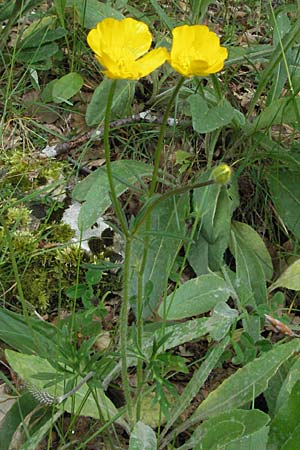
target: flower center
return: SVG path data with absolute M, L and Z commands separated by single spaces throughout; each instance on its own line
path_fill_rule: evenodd
M 183 68 L 181 69 L 185 70 L 185 71 L 189 69 L 190 65 L 191 58 L 186 54 L 181 54 L 178 59 L 179 65 Z

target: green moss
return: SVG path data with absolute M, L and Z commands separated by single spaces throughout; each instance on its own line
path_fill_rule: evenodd
M 37 243 L 36 238 L 30 231 L 26 230 L 16 230 L 12 237 L 12 241 L 16 256 L 21 255 L 22 257 L 26 259 L 28 255 L 27 254 L 31 255 L 35 250 L 37 246 Z
M 19 275 L 25 299 L 36 309 L 40 311 L 50 311 L 57 306 L 60 298 L 64 309 L 69 307 L 71 300 L 66 294 L 66 290 L 78 283 L 86 283 L 85 274 L 87 269 L 78 266 L 78 262 L 93 264 L 97 258 L 93 255 L 88 255 L 76 245 L 71 245 L 70 241 L 74 234 L 73 230 L 66 224 L 53 222 L 55 216 L 53 203 L 57 204 L 57 199 L 64 187 L 64 173 L 67 163 L 59 161 L 40 158 L 17 149 L 0 155 L 0 171 L 3 175 L 0 179 L 0 192 L 5 192 L 4 198 L 0 193 L 0 198 L 8 207 L 2 215 L 9 231 L 13 249 L 13 256 L 17 263 Z M 15 275 L 12 268 L 12 261 L 4 231 L 0 226 L 0 246 L 1 250 L 0 269 L 1 290 L 5 293 L 4 301 L 10 304 L 16 304 L 18 300 L 17 288 L 15 284 Z M 48 223 L 38 221 L 32 214 L 29 206 L 19 201 L 29 192 L 37 190 L 40 186 L 49 184 L 62 178 L 62 186 L 37 200 L 46 206 L 46 210 L 53 211 L 47 217 Z M 103 277 L 99 286 L 94 286 L 96 291 L 102 295 L 109 290 L 116 290 L 115 275 L 109 274 Z M 34 198 L 32 203 L 38 199 Z
M 8 226 L 8 227 L 16 225 L 23 228 L 28 228 L 28 227 L 31 222 L 31 211 L 27 208 L 24 206 L 19 206 L 17 207 L 12 207 L 7 211 L 6 216 L 6 222 Z
M 52 223 L 48 228 L 46 231 L 47 237 L 47 241 L 53 243 L 65 243 L 70 241 L 73 236 L 74 238 L 74 232 L 70 227 L 69 225 L 60 223 Z
M 67 166 L 65 162 L 40 158 L 27 154 L 20 150 L 17 149 L 0 156 L 0 168 L 3 168 L 4 175 L 1 179 L 0 187 L 3 185 L 7 189 L 9 185 L 12 191 L 16 186 L 20 192 L 26 192 L 30 190 L 46 184 L 52 181 L 57 181 L 61 176 Z
M 77 275 L 78 257 L 83 261 L 86 257 L 81 250 L 72 246 L 63 249 L 59 248 L 54 248 L 49 251 L 44 251 L 32 256 L 30 263 L 21 276 L 21 280 L 22 286 L 26 300 L 32 304 L 35 308 L 43 311 L 57 307 L 60 295 L 63 301 L 64 307 L 68 306 L 69 300 L 64 294 L 65 290 L 71 285 L 76 282 Z M 82 282 L 84 271 L 81 271 L 80 276 Z

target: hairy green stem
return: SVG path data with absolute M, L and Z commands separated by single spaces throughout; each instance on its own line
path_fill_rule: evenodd
M 154 197 L 153 200 L 145 209 L 141 211 L 141 215 L 137 221 L 135 226 L 132 231 L 132 235 L 134 235 L 138 232 L 142 225 L 145 221 L 150 215 L 154 208 L 160 203 L 166 199 L 172 196 L 184 193 L 194 189 L 203 187 L 215 184 L 215 181 L 212 179 L 207 181 L 193 184 L 179 187 L 171 190 L 159 196 Z
M 110 190 L 112 203 L 115 212 L 120 224 L 121 229 L 125 237 L 125 251 L 123 277 L 123 292 L 120 316 L 120 341 L 121 363 L 122 384 L 126 403 L 126 406 L 129 422 L 133 426 L 133 412 L 132 401 L 128 376 L 127 353 L 128 353 L 128 323 L 129 297 L 129 287 L 131 252 L 132 237 L 127 226 L 126 220 L 117 197 L 113 176 L 110 158 L 109 133 L 110 127 L 109 128 L 111 111 L 114 93 L 116 88 L 116 80 L 113 80 L 110 89 L 107 101 L 104 124 L 104 142 L 106 167 Z
M 116 80 L 113 80 L 109 91 L 107 102 L 105 115 L 104 122 L 104 128 L 103 137 L 105 153 L 106 167 L 107 175 L 109 183 L 112 204 L 120 224 L 121 229 L 125 236 L 125 237 L 129 235 L 127 224 L 124 216 L 119 202 L 117 196 L 114 183 L 112 170 L 110 156 L 109 134 L 110 126 L 110 118 L 113 99 L 114 94 L 116 87 Z
M 143 345 L 143 341 L 144 325 L 143 321 L 144 289 L 144 273 L 146 265 L 150 237 L 148 232 L 144 239 L 144 246 L 143 255 L 141 263 L 138 274 L 137 306 L 137 345 L 139 350 L 142 351 Z M 144 377 L 143 370 L 143 362 L 141 358 L 138 358 L 137 363 L 137 391 L 136 414 L 136 421 L 140 421 L 141 410 L 141 406 L 142 398 L 141 394 L 143 386 Z M 149 231 L 150 230 L 151 220 L 150 222 L 151 217 L 149 215 L 149 219 L 146 224 L 146 230 Z
M 122 382 L 126 404 L 127 412 L 130 425 L 134 424 L 133 423 L 133 413 L 132 400 L 130 392 L 130 388 L 128 374 L 127 358 L 128 339 L 128 321 L 129 299 L 129 288 L 130 268 L 131 250 L 132 238 L 129 236 L 127 236 L 125 246 L 124 268 L 123 275 L 123 295 L 121 308 L 120 315 L 120 340 L 121 362 L 122 366 L 121 370 L 122 378 Z

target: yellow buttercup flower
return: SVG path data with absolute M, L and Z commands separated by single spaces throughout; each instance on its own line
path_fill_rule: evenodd
M 144 23 L 131 18 L 126 18 L 122 20 L 117 20 L 113 18 L 106 18 L 90 31 L 87 37 L 88 44 L 94 52 L 97 59 L 104 68 L 104 73 L 108 78 L 115 79 L 123 79 L 136 80 L 149 74 L 165 62 L 168 56 L 168 51 L 164 48 L 158 48 L 148 52 L 152 41 L 152 37 L 147 25 Z
M 172 46 L 169 58 L 169 62 L 174 70 L 186 77 L 197 76 L 206 76 L 219 71 L 223 68 L 225 59 L 228 57 L 227 49 L 221 46 L 218 36 L 213 32 L 209 31 L 208 27 L 204 25 L 193 25 L 191 26 L 185 25 L 174 28 L 172 32 L 173 38 Z

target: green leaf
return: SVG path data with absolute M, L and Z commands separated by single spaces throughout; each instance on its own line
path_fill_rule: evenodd
M 222 302 L 217 304 L 213 311 L 212 316 L 208 318 L 204 317 L 183 322 L 177 323 L 166 323 L 165 325 L 164 332 L 167 336 L 163 347 L 161 347 L 162 351 L 170 349 L 199 338 L 204 335 L 208 334 L 215 340 L 221 340 L 228 332 L 232 324 L 236 319 L 238 315 L 237 311 L 231 308 L 225 303 Z M 147 324 L 146 323 L 143 344 L 144 344 L 143 351 L 152 350 L 154 340 L 160 341 L 162 334 L 162 326 L 160 322 Z
M 295 49 L 291 51 L 290 57 L 288 61 L 289 65 L 293 67 L 293 69 L 290 75 L 291 75 L 291 79 L 295 94 L 299 92 L 300 88 L 300 56 L 299 52 L 297 48 L 295 48 Z
M 300 208 L 300 193 L 299 174 L 299 170 L 294 171 L 286 170 L 278 170 L 277 174 L 269 174 L 268 178 L 268 182 L 271 194 L 272 201 L 273 201 L 278 212 L 286 226 L 290 229 L 297 239 L 300 239 L 300 216 L 299 212 Z
M 246 436 L 235 441 L 227 445 L 224 450 L 267 450 L 267 444 L 269 431 L 269 427 L 266 426 L 253 433 L 249 436 Z
M 267 298 L 265 270 L 269 274 L 272 267 L 272 263 L 267 255 L 267 251 L 256 232 L 248 225 L 233 221 L 230 241 L 229 246 L 231 252 L 234 256 L 236 261 L 236 276 L 234 286 L 239 296 L 240 300 L 243 305 L 249 304 L 255 307 L 259 304 L 266 302 Z
M 227 412 L 220 414 L 215 417 L 209 419 L 199 426 L 196 429 L 189 442 L 189 446 L 195 450 L 216 450 L 221 448 L 227 449 L 228 444 L 234 444 L 236 440 L 245 437 L 250 440 L 252 435 L 266 426 L 270 419 L 268 415 L 258 410 L 248 410 L 234 409 Z M 235 448 L 240 450 L 240 446 L 235 446 Z M 193 442 L 193 448 L 191 446 Z
M 228 246 L 230 234 L 231 220 L 233 212 L 239 203 L 236 181 L 234 181 L 228 188 L 217 185 L 208 186 L 204 188 L 195 189 L 193 195 L 193 204 L 197 214 L 201 218 L 198 230 L 189 251 L 188 258 L 191 265 L 197 275 L 207 274 L 210 271 L 218 271 L 223 264 L 224 253 Z M 200 181 L 205 181 L 210 178 L 210 171 L 200 177 Z
M 287 383 L 287 377 L 290 368 L 293 363 L 292 359 L 287 362 L 283 364 L 270 380 L 268 387 L 264 392 L 264 397 L 267 403 L 269 416 L 273 417 L 279 407 L 282 403 L 281 396 L 284 400 L 290 393 L 288 390 Z M 293 379 L 293 375 L 296 374 L 296 379 L 294 383 L 300 378 L 300 365 L 299 369 L 294 372 L 291 372 Z M 295 365 L 300 362 L 299 358 L 297 358 L 295 364 Z
M 220 301 L 215 307 L 212 315 L 208 320 L 207 325 L 209 328 L 209 333 L 213 340 L 220 340 L 228 333 L 231 326 L 238 316 L 238 311 L 229 307 L 226 303 Z
M 129 446 L 129 450 L 157 450 L 157 441 L 155 433 L 150 426 L 146 425 L 143 422 L 139 421 L 135 424 L 130 436 Z
M 0 339 L 12 347 L 24 353 L 36 353 L 42 356 L 55 356 L 57 352 L 56 342 L 58 330 L 47 322 L 34 319 L 30 317 L 26 319 L 20 315 L 4 309 L 0 309 Z
M 276 450 L 280 448 L 288 442 L 294 432 L 296 431 L 299 440 L 300 436 L 299 414 L 300 404 L 300 382 L 299 379 L 294 386 L 290 395 L 282 405 L 277 413 L 271 423 L 270 430 L 268 446 L 271 450 Z
M 81 208 L 79 216 L 79 227 L 85 230 L 92 226 L 111 204 L 109 183 L 105 166 L 101 167 L 89 175 L 74 188 L 72 196 L 75 200 L 85 202 Z M 138 181 L 142 177 L 151 175 L 152 167 L 142 162 L 126 160 L 112 161 L 112 171 L 115 178 L 115 188 L 118 196 L 127 190 L 128 186 Z
M 51 396 L 56 397 L 66 394 L 66 386 L 75 381 L 75 385 L 79 384 L 82 378 L 65 371 L 63 378 L 57 371 L 47 360 L 38 356 L 29 355 L 15 352 L 11 350 L 6 350 L 6 356 L 10 365 L 24 381 L 28 383 L 37 391 L 46 392 Z M 81 416 L 89 416 L 98 419 L 110 420 L 116 415 L 118 411 L 110 400 L 101 388 L 91 390 L 86 383 L 72 396 L 68 398 L 60 407 L 66 411 L 72 413 L 79 411 Z M 51 380 L 52 384 L 49 387 L 49 380 L 44 380 L 42 376 L 40 380 L 38 375 L 46 372 L 52 375 Z
M 251 132 L 255 132 L 262 129 L 267 128 L 273 125 L 281 124 L 285 124 L 294 126 L 298 129 L 300 125 L 299 123 L 300 111 L 300 98 L 296 97 L 285 97 L 274 101 L 257 117 L 248 129 Z
M 248 47 L 243 47 L 237 46 L 239 47 L 231 46 L 227 47 L 229 54 L 229 58 L 225 62 L 225 66 L 228 66 L 236 64 L 242 64 L 245 60 L 250 61 L 253 63 L 257 61 L 260 62 L 266 62 L 268 57 L 273 53 L 274 47 L 271 45 L 252 45 Z
M 54 413 L 53 413 L 47 421 L 41 426 L 39 428 L 34 434 L 29 437 L 28 438 L 24 444 L 20 448 L 20 450 L 36 450 L 38 447 L 38 445 L 46 435 L 52 428 L 54 424 L 59 418 L 63 413 L 63 411 L 58 411 Z
M 207 11 L 208 7 L 212 4 L 216 4 L 218 2 L 215 0 L 202 0 L 199 2 L 195 2 L 194 7 L 195 8 L 197 4 L 197 6 L 198 18 L 197 23 L 202 23 Z
M 236 221 L 233 220 L 232 227 L 236 236 L 240 243 L 244 242 L 244 245 L 253 251 L 259 260 L 265 275 L 266 280 L 270 280 L 273 275 L 273 268 L 272 259 L 268 251 L 264 242 L 258 233 L 250 226 L 248 224 Z
M 65 23 L 65 14 L 66 0 L 54 0 L 54 3 L 57 14 L 62 25 L 63 24 Z
M 280 276 L 269 288 L 269 292 L 273 291 L 275 289 L 280 287 L 293 290 L 298 291 L 300 290 L 300 259 L 298 259 L 287 268 Z
M 83 84 L 83 78 L 79 74 L 75 72 L 71 72 L 57 80 L 55 82 L 52 87 L 52 98 L 55 103 L 62 103 L 69 99 L 79 92 Z
M 15 402 L 3 418 L 0 423 L 0 433 L 1 437 L 0 450 L 9 450 L 11 442 L 14 434 L 18 428 L 23 422 L 27 415 L 31 413 L 35 409 L 39 402 L 33 398 L 31 394 L 27 392 L 17 398 Z
M 201 216 L 201 227 L 202 233 L 207 241 L 211 243 L 215 241 L 217 237 L 214 232 L 214 222 L 216 214 L 218 201 L 220 193 L 223 188 L 218 184 L 214 184 L 201 188 L 195 189 L 193 193 L 193 207 L 197 215 Z M 211 169 L 202 174 L 196 182 L 205 182 L 211 178 Z
M 151 3 L 153 7 L 163 26 L 168 28 L 170 32 L 175 26 L 175 24 L 173 21 L 165 12 L 163 7 L 161 6 L 160 5 L 157 0 L 150 0 Z
M 79 17 L 81 25 L 89 29 L 95 27 L 97 23 L 108 17 L 112 17 L 120 20 L 125 17 L 118 11 L 107 4 L 102 3 L 97 0 L 67 0 L 67 6 L 72 8 L 75 6 L 76 11 Z
M 189 211 L 188 193 L 177 197 L 168 198 L 159 204 L 152 212 L 150 228 L 149 232 L 150 240 L 146 264 L 143 275 L 143 282 L 145 287 L 143 315 L 145 318 L 149 316 L 157 306 L 162 295 L 167 286 L 167 281 L 170 273 L 173 267 L 174 261 L 185 237 L 187 232 L 185 224 L 185 220 Z M 135 299 L 137 298 L 138 286 L 138 274 L 144 249 L 145 228 L 146 224 L 143 224 L 132 243 L 131 259 L 132 275 L 129 288 L 130 295 L 133 308 L 135 308 Z M 147 292 L 147 286 L 152 285 L 150 292 Z
M 248 115 L 253 112 L 253 110 L 257 104 L 259 98 L 265 90 L 266 85 L 270 82 L 274 74 L 274 70 L 279 63 L 282 62 L 282 55 L 287 53 L 288 49 L 292 48 L 294 41 L 298 38 L 300 30 L 300 20 L 299 18 L 294 22 L 290 32 L 286 33 L 281 42 L 275 48 L 270 56 L 268 63 L 263 71 L 260 75 L 260 79 L 258 85 L 257 85 L 255 94 L 252 99 L 248 109 Z
M 17 60 L 21 62 L 33 64 L 44 60 L 48 60 L 49 58 L 53 56 L 59 51 L 59 47 L 56 43 L 52 42 L 53 43 L 46 44 L 36 48 L 30 48 L 22 50 L 19 51 L 16 56 Z
M 22 50 L 31 48 L 31 52 L 38 47 L 47 43 L 56 41 L 56 40 L 60 39 L 66 35 L 66 30 L 60 27 L 55 29 L 49 29 L 49 25 L 41 27 L 37 26 L 35 23 L 31 25 L 35 25 L 30 33 L 26 33 L 26 38 L 22 40 L 20 45 Z
M 192 268 L 197 276 L 203 275 L 209 273 L 210 267 L 210 250 L 211 244 L 203 236 L 200 231 L 197 235 L 190 247 L 188 254 L 188 260 Z
M 104 79 L 101 83 L 95 90 L 86 112 L 86 122 L 88 126 L 95 126 L 99 125 L 103 122 L 105 114 L 107 101 L 111 86 L 114 80 Z M 111 120 L 119 118 L 129 113 L 135 89 L 135 81 L 122 80 L 118 80 L 115 91 L 111 111 Z
M 212 316 L 208 318 L 206 317 L 186 321 L 179 323 L 166 323 L 164 329 L 161 322 L 153 322 L 145 325 L 143 343 L 143 353 L 150 357 L 153 349 L 153 341 L 159 342 L 162 338 L 162 331 L 164 336 L 167 335 L 163 346 L 159 347 L 158 353 L 162 352 L 199 338 L 204 335 L 208 334 L 214 339 L 219 341 L 227 334 L 232 324 L 236 319 L 238 315 L 237 311 L 231 308 L 225 303 L 219 303 L 214 309 Z M 135 357 L 128 357 L 127 362 L 129 366 L 135 366 L 137 361 Z M 121 368 L 119 364 L 118 369 L 113 369 L 114 378 L 120 372 Z M 131 339 L 128 345 L 133 345 L 133 339 Z
M 280 450 L 294 450 L 298 448 L 300 439 L 300 425 L 298 425 L 293 431 L 290 435 L 288 439 L 285 443 L 281 448 Z
M 194 279 L 189 280 L 177 288 L 177 290 L 166 298 L 165 302 L 160 305 L 158 312 L 159 316 L 168 320 L 176 320 L 204 313 L 212 309 L 220 302 L 227 301 L 231 293 L 230 289 L 224 279 L 215 273 L 204 275 L 202 275 Z
M 5 3 L 0 5 L 0 21 L 2 22 L 8 19 L 9 19 L 13 12 L 13 10 L 17 7 L 11 2 L 5 2 Z
M 237 408 L 251 401 L 261 394 L 267 387 L 269 381 L 283 363 L 289 359 L 294 354 L 300 350 L 300 341 L 296 339 L 285 344 L 275 345 L 271 351 L 262 354 L 259 358 L 252 361 L 240 369 L 228 378 L 215 390 L 209 394 L 207 398 L 203 401 L 192 416 L 191 421 L 196 422 L 229 410 L 233 408 Z
M 194 130 L 198 133 L 207 133 L 215 130 L 229 124 L 232 120 L 234 116 L 234 109 L 226 99 L 222 99 L 217 105 L 211 107 L 208 103 L 203 97 L 198 94 L 193 94 L 195 95 L 190 96 L 188 100 L 190 105 L 192 118 L 192 122 Z
M 165 426 L 164 432 L 172 426 L 180 415 L 188 407 L 203 385 L 211 372 L 215 367 L 226 348 L 229 343 L 229 339 L 227 336 L 223 341 L 219 343 L 212 349 L 211 349 L 206 358 L 199 368 L 195 370 L 192 377 L 186 386 L 183 392 L 180 396 L 178 400 L 170 412 L 170 418 Z
M 273 410 L 276 414 L 286 400 L 291 394 L 293 388 L 300 378 L 300 358 L 296 358 L 296 361 L 291 360 L 287 363 L 285 363 L 283 367 L 284 371 L 281 377 L 281 385 L 280 382 L 277 390 L 276 406 Z
M 271 81 L 273 83 L 268 91 L 266 101 L 266 106 L 270 105 L 275 99 L 279 98 L 281 94 L 285 84 L 287 80 L 287 71 L 285 66 L 285 62 L 282 60 L 275 69 L 274 74 Z M 273 45 L 278 45 L 282 39 L 284 35 L 290 32 L 291 24 L 286 11 L 280 11 L 276 16 L 273 33 Z M 290 67 L 290 57 L 292 50 L 290 47 L 285 53 L 285 57 L 287 61 L 288 66 Z

